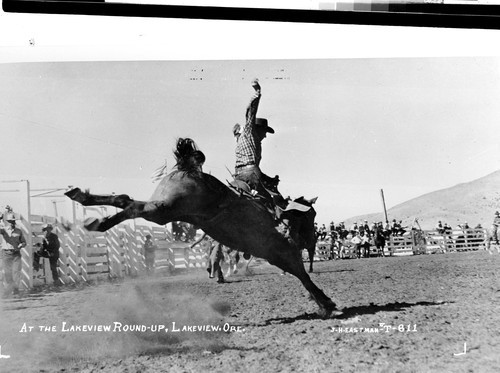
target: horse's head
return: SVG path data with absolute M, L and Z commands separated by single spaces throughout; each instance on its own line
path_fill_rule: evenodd
M 177 142 L 176 147 L 174 154 L 176 158 L 176 166 L 179 171 L 192 172 L 202 172 L 202 167 L 206 159 L 204 153 L 198 149 L 196 145 L 192 139 L 188 138 L 179 138 Z
M 316 212 L 312 206 L 316 202 L 317 198 L 307 199 L 302 196 L 291 201 L 290 201 L 285 209 L 279 209 L 279 220 L 289 227 L 291 236 L 301 247 L 313 247 L 316 242 L 314 222 Z

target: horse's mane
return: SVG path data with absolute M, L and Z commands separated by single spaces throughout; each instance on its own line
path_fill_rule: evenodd
M 198 149 L 195 143 L 192 139 L 188 138 L 179 138 L 176 145 L 176 150 L 175 148 L 174 153 L 176 160 L 176 166 L 177 170 L 182 171 L 189 173 L 194 173 L 202 171 L 202 166 L 206 160 L 204 153 Z

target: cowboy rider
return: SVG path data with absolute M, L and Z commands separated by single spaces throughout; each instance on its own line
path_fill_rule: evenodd
M 251 84 L 255 91 L 246 110 L 246 122 L 244 126 L 240 131 L 234 130 L 236 139 L 237 144 L 235 153 L 236 157 L 235 172 L 234 179 L 243 181 L 248 184 L 250 188 L 269 201 L 273 201 L 271 197 L 264 185 L 276 185 L 279 181 L 279 177 L 272 178 L 264 174 L 259 167 L 262 155 L 262 147 L 261 143 L 268 133 L 274 134 L 275 130 L 269 127 L 267 119 L 256 117 L 257 112 L 261 96 L 261 88 L 259 84 L 258 79 L 254 79 Z

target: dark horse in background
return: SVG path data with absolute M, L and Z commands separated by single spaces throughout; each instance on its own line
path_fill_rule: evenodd
M 93 195 L 87 191 L 83 192 L 78 188 L 71 189 L 65 194 L 71 199 L 85 206 L 98 205 L 108 205 L 123 209 L 117 214 L 99 219 L 93 218 L 85 222 L 85 227 L 91 231 L 105 231 L 128 219 L 142 218 L 160 225 L 164 225 L 173 221 L 183 221 L 195 225 L 219 242 L 238 251 L 261 258 L 298 278 L 319 307 L 319 314 L 323 317 L 328 317 L 336 308 L 335 303 L 314 284 L 304 268 L 301 255 L 302 244 L 298 235 L 291 225 L 294 221 L 292 214 L 287 221 L 289 225 L 285 228 L 279 227 L 275 218 L 262 204 L 235 191 L 212 176 L 201 171 L 201 166 L 206 158 L 191 139 L 179 139 L 174 153 L 177 160 L 177 169 L 163 178 L 149 201 L 136 201 L 125 195 Z

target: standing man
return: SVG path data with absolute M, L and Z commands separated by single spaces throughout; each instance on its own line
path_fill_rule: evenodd
M 242 130 L 236 139 L 237 143 L 236 150 L 235 179 L 243 181 L 249 185 L 251 189 L 255 191 L 269 201 L 273 200 L 263 185 L 276 185 L 279 181 L 278 175 L 273 179 L 263 173 L 260 169 L 260 163 L 262 155 L 262 147 L 261 143 L 268 133 L 274 134 L 275 131 L 268 125 L 267 119 L 256 117 L 257 112 L 261 96 L 261 88 L 257 79 L 254 79 L 251 84 L 255 91 L 246 110 L 246 123 Z
M 492 229 L 492 237 L 494 241 L 497 245 L 499 244 L 498 235 L 498 227 L 500 224 L 500 214 L 497 210 L 495 213 Z
M 21 263 L 21 249 L 26 246 L 26 241 L 22 232 L 19 228 L 16 227 L 16 220 L 13 213 L 8 213 L 6 216 L 7 225 L 5 226 L 1 220 L 0 223 L 0 233 L 2 236 L 4 241 L 2 247 L 2 257 L 5 280 L 7 286 L 4 292 L 4 296 L 7 296 L 11 294 L 17 294 L 19 290 L 18 289 L 20 279 Z
M 147 273 L 151 274 L 154 272 L 155 258 L 155 252 L 157 248 L 157 247 L 152 240 L 152 236 L 148 233 L 145 237 L 146 239 L 143 248 L 143 253 L 145 258 L 145 262 L 146 268 Z
M 53 281 L 56 286 L 60 285 L 59 279 L 58 268 L 59 253 L 60 243 L 58 236 L 53 232 L 53 226 L 50 224 L 45 224 L 42 228 L 42 232 L 46 232 L 42 243 L 42 256 L 47 257 L 49 260 Z
M 194 242 L 190 245 L 190 249 L 205 240 L 206 244 L 208 260 L 207 271 L 209 274 L 209 278 L 214 278 L 215 274 L 217 274 L 217 283 L 223 283 L 225 282 L 222 271 L 221 263 L 224 258 L 223 249 L 223 245 L 218 242 L 204 232 L 201 237 Z

